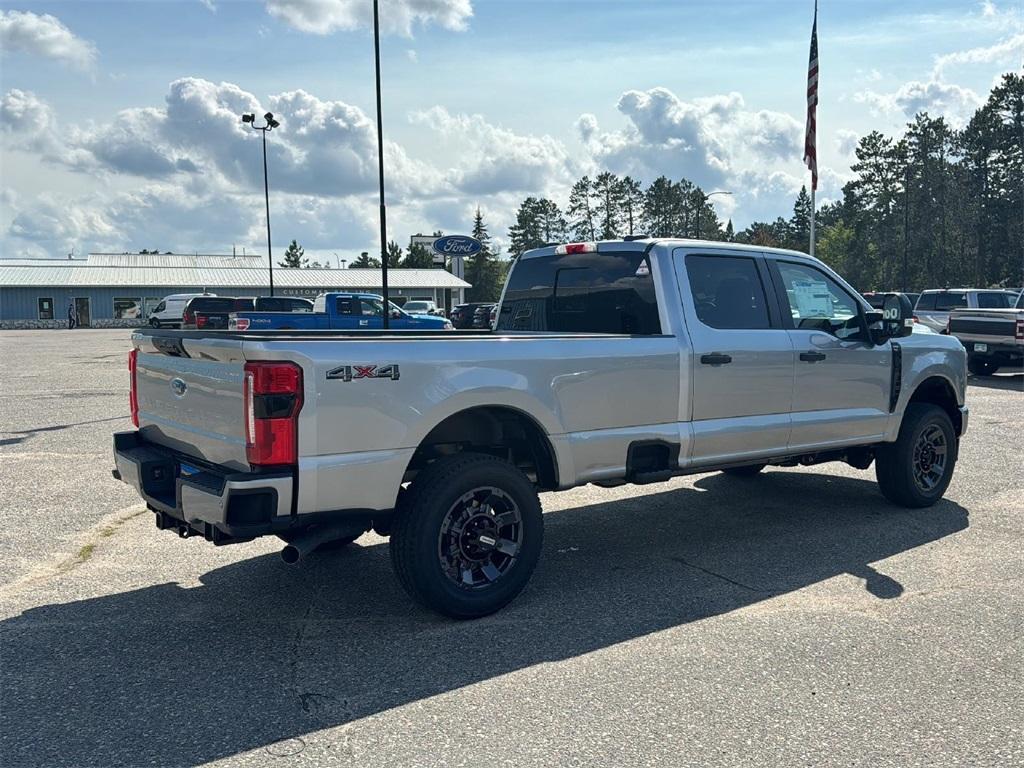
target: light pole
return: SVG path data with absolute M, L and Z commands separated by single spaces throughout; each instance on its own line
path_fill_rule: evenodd
M 700 224 L 700 215 L 703 205 L 707 202 L 709 198 L 715 195 L 732 195 L 732 191 L 714 191 L 706 194 L 700 193 L 701 201 L 697 207 L 696 216 L 696 236 L 699 240 L 701 235 Z
M 262 135 L 263 163 L 265 190 L 266 217 L 268 246 L 268 257 L 270 288 L 270 296 L 274 296 L 273 269 L 269 200 L 269 190 L 266 147 L 266 134 L 280 125 L 274 118 L 273 113 L 267 112 L 264 116 L 265 123 L 262 127 L 255 124 L 256 115 L 252 113 L 242 114 L 243 123 L 248 124 L 255 130 L 261 131 Z
M 379 17 L 378 0 L 373 0 L 374 39 L 376 99 L 376 112 L 378 151 L 379 181 L 379 208 L 383 306 L 383 327 L 386 331 L 389 327 L 390 311 L 388 276 L 388 266 L 385 195 L 384 156 L 382 125 L 381 96 L 380 49 Z

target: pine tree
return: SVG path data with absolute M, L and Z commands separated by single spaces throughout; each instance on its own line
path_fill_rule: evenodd
M 624 228 L 628 235 L 635 235 L 641 228 L 641 220 L 643 215 L 644 197 L 641 183 L 628 176 L 621 178 L 620 187 L 621 206 Z
M 424 245 L 417 243 L 409 247 L 406 255 L 402 261 L 401 266 L 407 268 L 428 269 L 434 267 L 432 252 Z
M 568 239 L 568 225 L 557 204 L 548 198 L 541 198 L 536 203 L 536 213 L 539 230 L 543 238 L 544 243 L 562 243 Z
M 368 252 L 361 252 L 360 256 L 349 265 L 349 268 L 381 268 L 381 263 L 379 259 L 370 257 Z
M 497 301 L 500 292 L 499 273 L 489 234 L 482 213 L 478 207 L 473 223 L 472 236 L 481 243 L 481 250 L 469 258 L 465 266 L 466 281 L 470 283 L 471 287 L 467 292 L 467 299 L 474 302 L 481 301 Z
M 727 223 L 725 231 L 725 240 L 728 242 L 733 242 L 735 239 L 735 235 L 733 225 L 731 217 Z
M 399 243 L 393 240 L 388 242 L 387 251 L 387 262 L 389 268 L 397 268 L 400 266 L 403 256 L 403 250 Z
M 623 202 L 623 191 L 620 178 L 609 172 L 601 172 L 594 181 L 592 192 L 595 202 L 593 209 L 593 214 L 598 226 L 598 238 L 602 240 L 617 239 L 621 230 L 621 221 Z
M 793 215 L 789 223 L 790 239 L 786 247 L 796 250 L 807 252 L 809 248 L 811 202 L 806 186 L 802 186 L 794 204 Z
M 645 223 L 648 234 L 654 237 L 670 237 L 684 234 L 677 229 L 679 212 L 679 189 L 666 176 L 660 176 L 649 186 L 645 193 L 643 210 Z
M 588 176 L 585 176 L 574 184 L 570 193 L 568 212 L 567 210 L 572 239 L 579 241 L 592 241 L 597 239 L 597 232 L 592 202 L 593 190 L 592 182 Z
M 308 266 L 308 260 L 304 258 L 304 249 L 293 239 L 284 253 L 283 261 L 279 262 L 279 267 L 294 268 L 302 268 Z

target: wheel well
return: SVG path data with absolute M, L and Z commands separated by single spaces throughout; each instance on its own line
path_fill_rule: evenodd
M 407 468 L 405 479 L 409 480 L 422 468 L 435 459 L 461 452 L 470 451 L 489 454 L 509 461 L 522 470 L 540 489 L 553 489 L 558 486 L 557 467 L 553 449 L 544 431 L 531 417 L 520 411 L 511 408 L 495 406 L 483 406 L 469 409 L 453 414 L 434 427 L 418 446 Z
M 941 377 L 935 376 L 924 381 L 914 392 L 909 402 L 919 402 L 937 405 L 945 410 L 952 421 L 957 435 L 962 433 L 962 418 L 955 392 L 949 381 Z

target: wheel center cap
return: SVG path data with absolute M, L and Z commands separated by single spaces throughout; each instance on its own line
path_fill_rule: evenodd
M 469 559 L 478 560 L 486 558 L 495 548 L 498 542 L 498 535 L 496 526 L 492 516 L 485 514 L 473 516 L 465 525 L 459 543 L 462 554 Z

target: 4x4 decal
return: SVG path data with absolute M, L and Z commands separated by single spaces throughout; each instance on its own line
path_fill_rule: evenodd
M 399 364 L 378 366 L 374 365 L 345 365 L 329 370 L 326 375 L 327 380 L 351 381 L 355 379 L 366 379 L 381 378 L 395 380 L 399 380 L 400 376 Z

